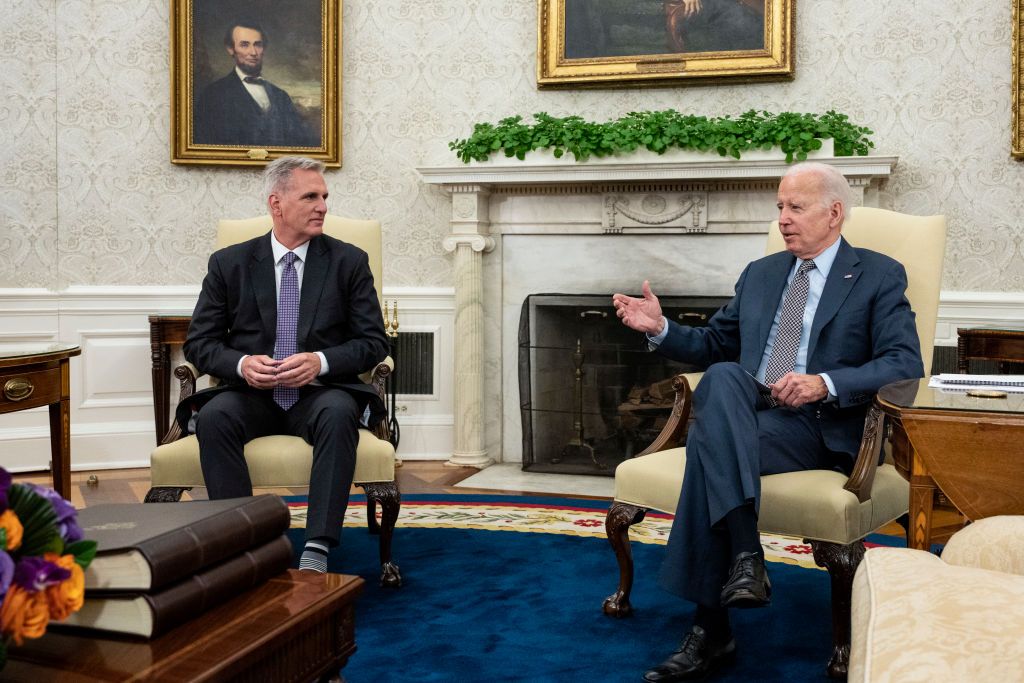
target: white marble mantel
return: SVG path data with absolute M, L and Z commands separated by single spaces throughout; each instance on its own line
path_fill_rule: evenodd
M 522 451 L 518 393 L 517 327 L 522 300 L 530 293 L 550 292 L 592 294 L 637 290 L 642 279 L 650 279 L 655 292 L 728 295 L 743 265 L 764 252 L 764 234 L 775 215 L 775 191 L 788 166 L 777 152 L 755 153 L 740 160 L 681 151 L 661 156 L 643 152 L 580 163 L 534 151 L 525 161 L 493 158 L 488 162 L 417 168 L 423 183 L 442 187 L 452 199 L 450 230 L 442 245 L 455 256 L 455 426 L 452 465 L 485 467 L 496 461 L 520 461 Z M 815 160 L 837 167 L 851 183 L 857 204 L 878 206 L 878 186 L 888 178 L 899 159 L 894 156 L 834 157 L 826 147 Z

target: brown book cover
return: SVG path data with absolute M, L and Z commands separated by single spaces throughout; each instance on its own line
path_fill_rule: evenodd
M 249 550 L 158 591 L 147 593 L 115 593 L 87 594 L 82 608 L 54 626 L 84 628 L 141 636 L 148 638 L 155 637 L 201 614 L 215 606 L 266 581 L 288 569 L 293 559 L 292 546 L 286 534 L 269 542 Z
M 97 541 L 97 555 L 84 573 L 86 590 L 128 590 L 153 591 L 280 536 L 290 526 L 290 513 L 284 501 L 275 494 L 242 498 L 172 503 L 106 504 L 87 507 L 77 513 L 85 538 Z

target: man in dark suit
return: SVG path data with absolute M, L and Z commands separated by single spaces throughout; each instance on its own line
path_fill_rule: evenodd
M 196 409 L 195 425 L 204 477 L 211 499 L 250 496 L 253 490 L 242 448 L 253 438 L 274 434 L 293 434 L 313 445 L 306 544 L 299 568 L 325 571 L 328 549 L 337 544 L 353 478 L 360 423 L 375 424 L 384 415 L 384 406 L 373 389 L 357 378 L 386 357 L 388 348 L 380 309 L 366 252 L 322 233 L 328 193 L 319 161 L 287 156 L 268 165 L 263 178 L 274 229 L 266 235 L 219 250 L 212 254 L 184 347 L 185 358 L 203 372 L 223 379 L 222 385 L 200 392 L 178 409 L 178 423 L 187 423 Z
M 224 38 L 225 48 L 235 61 L 235 68 L 224 77 L 208 85 L 196 99 L 193 124 L 193 141 L 197 144 L 240 145 L 257 147 L 284 146 L 314 147 L 320 144 L 319 135 L 313 133 L 303 121 L 288 93 L 261 77 L 264 53 L 267 43 L 266 34 L 256 22 L 243 21 L 229 27 Z
M 771 589 L 757 530 L 761 475 L 812 469 L 836 469 L 849 472 L 858 449 L 867 408 L 879 387 L 900 379 L 924 376 L 914 316 L 905 295 L 907 283 L 904 267 L 887 256 L 851 246 L 839 235 L 849 206 L 849 187 L 844 177 L 830 165 L 807 163 L 793 166 L 781 182 L 778 191 L 779 225 L 787 250 L 749 263 L 737 282 L 734 298 L 703 328 L 684 327 L 665 319 L 647 281 L 641 298 L 613 295 L 618 315 L 628 327 L 647 333 L 650 343 L 666 356 L 708 368 L 693 395 L 694 424 L 688 435 L 684 480 L 662 571 L 663 587 L 697 604 L 694 624 L 675 653 L 643 677 L 652 682 L 693 680 L 704 676 L 735 653 L 727 609 L 769 605 Z

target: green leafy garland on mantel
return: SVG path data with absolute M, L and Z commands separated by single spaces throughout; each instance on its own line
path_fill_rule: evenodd
M 524 123 L 521 115 L 502 119 L 497 124 L 477 123 L 470 138 L 450 142 L 449 146 L 463 162 L 484 161 L 499 149 L 506 156 L 523 160 L 528 152 L 549 147 L 557 159 L 569 151 L 577 161 L 629 152 L 642 147 L 661 155 L 671 147 L 703 151 L 716 151 L 721 155 L 740 159 L 743 152 L 778 147 L 785 153 L 787 162 L 805 160 L 808 153 L 821 147 L 821 138 L 833 138 L 836 156 L 867 155 L 874 144 L 867 136 L 873 133 L 870 129 L 851 123 L 847 116 L 831 110 L 821 115 L 787 112 L 776 114 L 751 110 L 734 118 L 727 116 L 712 118 L 683 114 L 674 110 L 633 112 L 613 121 L 598 123 L 587 121 L 578 116 L 554 117 L 542 112 L 534 114 L 535 124 Z

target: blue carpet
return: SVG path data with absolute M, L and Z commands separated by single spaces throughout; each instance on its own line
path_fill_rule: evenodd
M 664 552 L 664 546 L 633 543 L 636 577 L 632 599 L 635 615 L 622 620 L 603 616 L 601 602 L 617 585 L 618 572 L 613 553 L 605 539 L 551 534 L 476 530 L 401 528 L 395 531 L 394 558 L 401 568 L 404 586 L 397 590 L 379 588 L 378 540 L 360 528 L 345 528 L 341 548 L 331 552 L 329 571 L 360 575 L 368 582 L 356 608 L 356 652 L 342 673 L 349 683 L 401 681 L 640 681 L 643 671 L 660 661 L 672 650 L 692 619 L 692 606 L 658 588 L 655 578 Z M 768 566 L 773 584 L 773 606 L 762 610 L 731 611 L 738 647 L 737 660 L 714 679 L 724 681 L 827 681 L 823 670 L 832 645 L 828 574 L 775 562 Z M 302 530 L 291 530 L 289 534 L 298 552 L 302 544 Z M 570 504 L 605 507 L 605 502 L 572 500 Z M 448 499 L 453 496 L 406 496 L 413 500 Z M 557 499 L 537 498 L 533 502 L 557 504 Z M 506 497 L 480 496 L 484 502 Z

